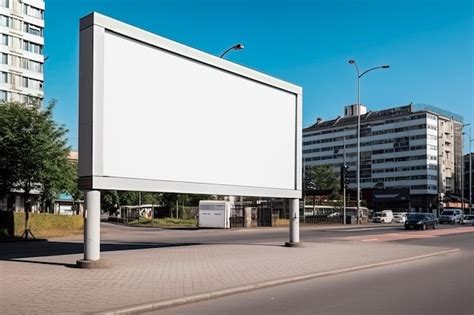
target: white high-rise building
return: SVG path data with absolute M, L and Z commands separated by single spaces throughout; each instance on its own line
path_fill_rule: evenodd
M 360 183 L 364 196 L 370 206 L 379 210 L 383 208 L 399 210 L 428 211 L 439 210 L 440 198 L 459 195 L 461 190 L 462 116 L 428 105 L 411 105 L 376 111 L 369 111 L 361 105 L 360 158 Z M 316 123 L 303 129 L 303 158 L 306 166 L 330 164 L 339 175 L 341 165 L 346 164 L 349 168 L 349 190 L 353 193 L 356 189 L 357 149 L 357 105 L 352 105 L 345 108 L 344 116 L 326 121 L 318 119 Z
M 0 33 L 1 38 L 0 49 L 0 101 L 13 101 L 23 103 L 32 106 L 40 106 L 44 96 L 43 87 L 44 78 L 43 71 L 44 57 L 43 53 L 44 41 L 44 12 L 45 4 L 43 0 L 0 0 Z

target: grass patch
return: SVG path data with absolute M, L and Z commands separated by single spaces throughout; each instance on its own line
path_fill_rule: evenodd
M 166 218 L 162 218 L 160 219 L 154 219 L 153 222 L 153 226 L 162 227 L 195 227 L 196 225 L 196 220 L 194 219 L 185 219 Z M 131 221 L 128 222 L 129 225 L 150 226 L 152 225 L 151 219 L 141 218 L 140 219 Z
M 82 215 L 75 215 L 71 216 L 67 215 L 60 215 L 41 213 L 29 213 L 29 227 L 34 236 L 39 238 L 56 237 L 60 237 L 78 234 L 82 234 L 84 221 Z M 23 234 L 25 227 L 25 212 L 12 212 L 0 211 L 0 237 L 5 238 L 6 235 L 9 238 L 13 238 L 21 236 Z

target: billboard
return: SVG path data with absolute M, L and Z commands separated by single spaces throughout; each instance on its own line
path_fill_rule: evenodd
M 98 14 L 93 13 L 81 19 L 80 30 L 79 143 L 79 172 L 81 188 L 149 191 L 294 198 L 301 198 L 301 141 L 302 89 L 294 85 Z

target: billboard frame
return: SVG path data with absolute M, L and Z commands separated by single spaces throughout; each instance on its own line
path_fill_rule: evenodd
M 80 24 L 79 107 L 79 178 L 80 188 L 84 190 L 125 190 L 186 193 L 228 195 L 269 197 L 286 198 L 301 198 L 302 170 L 302 88 L 256 71 L 167 39 L 94 12 L 81 19 Z M 110 32 L 138 42 L 203 64 L 295 95 L 295 107 L 294 178 L 293 189 L 245 186 L 163 180 L 113 177 L 105 176 L 103 172 L 103 138 L 104 74 L 104 40 L 105 32 Z

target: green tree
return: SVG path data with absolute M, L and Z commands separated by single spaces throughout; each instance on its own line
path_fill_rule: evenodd
M 314 166 L 308 167 L 305 170 L 305 190 L 324 190 L 332 192 L 336 192 L 339 187 L 339 182 L 338 178 L 334 172 L 331 165 L 318 165 Z
M 25 234 L 27 238 L 29 213 L 31 209 L 31 191 L 37 191 L 41 194 L 43 199 L 50 199 L 62 192 L 69 194 L 71 187 L 75 185 L 76 178 L 74 165 L 68 159 L 70 149 L 67 145 L 66 135 L 68 131 L 63 125 L 58 125 L 53 118 L 53 110 L 56 103 L 53 99 L 44 110 L 18 103 L 0 103 L 0 153 L 0 195 L 4 196 L 13 190 L 18 190 L 22 192 L 25 202 L 26 221 L 25 226 Z
M 139 192 L 131 191 L 119 191 L 118 194 L 119 200 L 119 204 L 123 206 L 128 205 L 138 205 L 139 203 Z
M 113 211 L 117 210 L 120 205 L 120 201 L 118 192 L 114 190 L 110 191 L 105 191 L 101 192 L 101 209 L 108 211 L 109 213 Z

